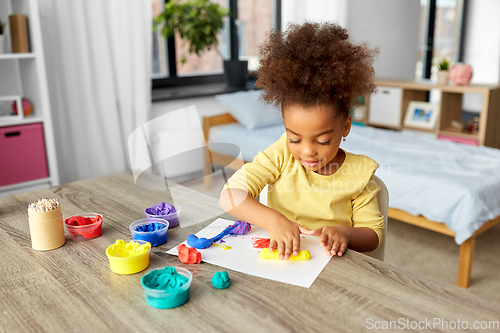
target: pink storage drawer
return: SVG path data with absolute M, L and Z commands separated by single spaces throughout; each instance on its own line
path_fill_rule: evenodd
M 0 186 L 49 177 L 46 154 L 43 131 L 43 125 L 40 123 L 15 126 L 0 127 Z
M 444 135 L 440 135 L 439 134 L 438 139 L 447 141 L 451 141 L 469 145 L 473 145 L 477 146 L 478 145 L 478 141 L 477 140 L 461 138 L 450 136 Z

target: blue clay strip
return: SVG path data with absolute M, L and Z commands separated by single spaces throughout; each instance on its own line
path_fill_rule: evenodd
M 209 239 L 205 238 L 199 238 L 193 234 L 188 236 L 187 241 L 188 245 L 197 249 L 202 249 L 210 247 L 212 243 L 214 243 L 218 241 L 224 237 L 228 235 L 239 235 L 247 233 L 250 229 L 250 225 L 246 222 L 242 221 L 236 221 L 233 225 L 229 226 L 221 232 L 221 233 L 214 237 Z
M 152 270 L 149 274 L 145 275 L 143 281 L 144 285 L 148 287 L 153 289 L 170 290 L 174 290 L 180 288 L 188 282 L 188 278 L 178 273 L 177 272 L 174 267 L 166 267 L 160 270 Z
M 160 223 L 154 222 L 152 223 L 140 225 L 135 228 L 135 231 L 142 232 L 151 232 L 160 230 L 166 227 L 166 225 Z
M 199 238 L 195 235 L 193 234 L 188 236 L 187 241 L 190 246 L 198 249 L 202 249 L 210 247 L 212 243 L 216 242 L 225 236 L 229 234 L 235 227 L 236 229 L 236 225 L 232 225 L 223 230 L 221 233 L 214 237 L 209 239 L 205 238 Z

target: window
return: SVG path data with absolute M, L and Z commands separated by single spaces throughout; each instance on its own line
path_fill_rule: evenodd
M 239 59 L 244 60 L 248 60 L 248 67 L 249 71 L 256 71 L 258 64 L 258 45 L 263 42 L 266 38 L 270 29 L 273 27 L 273 0 L 238 0 L 238 18 L 239 22 L 238 26 L 239 46 Z
M 152 55 L 152 70 L 153 88 L 214 82 L 223 82 L 223 60 L 229 59 L 231 54 L 238 54 L 239 59 L 248 61 L 249 72 L 256 70 L 258 65 L 258 51 L 257 47 L 266 37 L 268 32 L 273 28 L 279 28 L 281 24 L 281 0 L 210 0 L 213 2 L 230 9 L 237 16 L 236 29 L 230 29 L 230 19 L 226 18 L 226 23 L 219 36 L 219 46 L 218 50 L 205 51 L 200 57 L 188 53 L 188 45 L 176 34 L 174 38 L 165 39 L 160 35 L 159 31 L 153 32 Z M 163 9 L 166 0 L 152 0 L 153 12 L 153 17 L 159 15 Z M 237 35 L 238 45 L 231 45 L 232 33 Z M 183 65 L 180 60 L 183 55 L 187 59 Z M 235 46 L 236 50 L 230 49 Z
M 161 27 L 159 27 L 157 31 L 152 31 L 152 74 L 153 78 L 169 77 L 167 62 L 167 55 L 168 53 L 166 40 L 161 37 L 160 33 Z M 152 13 L 153 17 L 158 16 L 161 12 L 164 4 L 164 0 L 152 0 Z
M 416 78 L 429 78 L 434 79 L 437 74 L 437 65 L 440 60 L 444 58 L 448 59 L 452 64 L 460 61 L 462 57 L 461 52 L 461 40 L 463 25 L 463 15 L 466 0 L 421 0 L 418 59 L 416 69 Z
M 189 45 L 181 39 L 178 33 L 175 34 L 175 58 L 180 59 L 183 55 L 187 61 L 183 64 L 177 61 L 177 75 L 180 77 L 185 76 L 204 75 L 219 74 L 223 73 L 223 59 L 227 58 L 229 42 L 227 36 L 227 23 L 219 34 L 218 40 L 219 44 L 219 50 L 211 49 L 212 50 L 207 50 L 199 57 L 195 54 L 189 54 L 188 49 L 189 49 Z M 225 0 L 211 0 L 212 3 L 216 3 L 225 8 L 229 7 Z

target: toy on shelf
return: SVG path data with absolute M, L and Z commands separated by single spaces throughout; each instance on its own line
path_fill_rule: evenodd
M 26 98 L 22 98 L 22 105 L 23 113 L 25 117 L 29 115 L 33 112 L 33 106 L 31 102 L 27 99 Z M 18 113 L 17 108 L 17 104 L 18 103 L 14 102 L 12 104 L 12 109 L 15 115 L 19 114 Z
M 452 66 L 450 72 L 450 78 L 451 82 L 455 85 L 462 86 L 468 86 L 472 77 L 472 66 L 461 63 L 459 63 Z

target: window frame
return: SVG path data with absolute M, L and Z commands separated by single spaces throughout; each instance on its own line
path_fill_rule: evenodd
M 170 38 L 166 38 L 167 50 L 167 62 L 169 70 L 169 76 L 162 78 L 152 78 L 152 89 L 191 85 L 218 83 L 224 83 L 224 73 L 218 74 L 183 76 L 178 76 L 177 71 L 177 62 L 175 48 L 175 37 Z M 238 0 L 228 0 L 229 8 L 231 13 L 229 31 L 229 39 L 231 60 L 232 59 L 238 58 L 238 40 L 236 23 L 238 10 Z M 275 26 L 274 28 L 281 31 L 281 0 L 272 0 L 273 2 L 274 13 L 273 22 Z M 249 73 L 248 80 L 256 79 L 255 73 Z
M 434 38 L 436 14 L 436 0 L 429 0 L 429 3 L 426 14 L 426 29 L 425 38 L 426 50 L 425 55 L 423 58 L 423 72 L 422 70 L 423 79 L 431 79 L 431 73 L 432 63 L 434 48 Z M 458 11 L 459 14 L 457 19 L 458 29 L 459 28 L 457 45 L 454 62 L 459 62 L 463 61 L 464 48 L 463 44 L 465 33 L 466 21 L 466 17 L 465 13 L 467 12 L 468 0 L 458 0 L 457 5 L 459 6 Z

